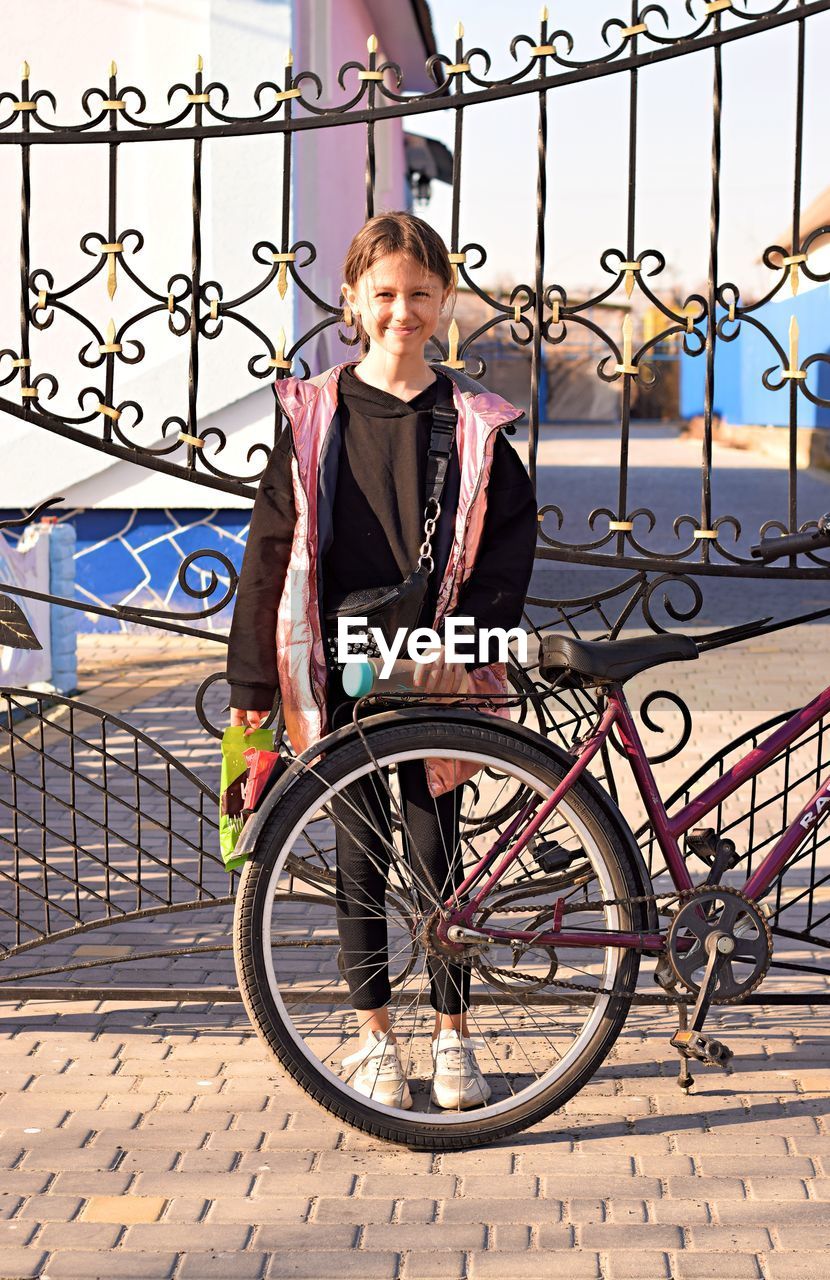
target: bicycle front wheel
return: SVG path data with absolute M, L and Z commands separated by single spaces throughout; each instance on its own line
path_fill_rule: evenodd
M 339 1118 L 373 1135 L 417 1147 L 464 1148 L 505 1136 L 532 1125 L 570 1099 L 602 1064 L 623 1024 L 637 980 L 639 955 L 615 945 L 564 948 L 504 940 L 477 947 L 449 964 L 433 929 L 439 907 L 501 837 L 514 842 L 533 808 L 550 795 L 566 772 L 559 758 L 481 715 L 479 724 L 413 720 L 369 731 L 372 760 L 359 738 L 351 739 L 303 774 L 275 808 L 242 875 L 235 913 L 235 954 L 241 991 L 253 1025 L 270 1051 L 310 1095 Z M 531 934 L 549 932 L 555 913 L 566 920 L 568 934 L 639 928 L 638 888 L 622 841 L 590 790 L 578 784 L 569 791 L 482 904 L 472 925 Z M 387 1106 L 355 1088 L 345 1060 L 362 1044 L 360 985 L 343 961 L 337 911 L 349 889 L 337 865 L 344 839 L 357 840 L 369 867 L 378 863 L 385 881 L 386 960 L 392 1021 L 413 1104 L 411 1109 Z M 442 1110 L 434 1100 L 431 1043 L 436 1005 L 436 973 L 441 971 L 465 1007 L 470 1035 L 478 1038 L 477 1060 L 491 1090 L 488 1101 L 473 1111 Z M 436 801 L 432 837 L 445 841 L 449 821 L 455 834 L 438 876 L 431 873 L 436 853 L 417 846 L 430 830 L 429 816 L 407 806 L 406 779 L 427 760 L 455 760 L 479 770 L 472 779 Z M 386 806 L 388 826 L 378 831 L 377 805 L 368 813 L 367 796 Z M 493 814 L 506 814 L 494 829 Z

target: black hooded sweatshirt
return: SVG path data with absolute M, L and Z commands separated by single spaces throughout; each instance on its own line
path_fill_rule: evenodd
M 431 385 L 407 402 L 362 382 L 348 365 L 341 372 L 339 388 L 342 440 L 333 510 L 334 539 L 322 562 L 323 612 L 351 591 L 400 583 L 416 565 L 424 528 L 426 465 L 435 403 L 453 406 L 452 382 L 439 372 Z M 278 688 L 275 642 L 277 610 L 286 575 L 296 519 L 291 472 L 291 432 L 286 427 L 270 457 L 254 505 L 231 627 L 227 667 L 231 706 L 245 710 L 270 710 Z M 517 454 L 500 430 L 495 441 L 484 528 L 473 572 L 460 589 L 453 616 L 474 618 L 477 628 L 511 628 L 519 625 L 532 571 L 537 531 L 537 507 L 532 485 Z M 457 506 L 460 476 L 457 451 L 453 449 L 441 506 Z M 431 576 L 420 623 L 431 625 L 440 583 L 438 569 Z M 492 657 L 466 663 L 472 669 L 496 658 Z

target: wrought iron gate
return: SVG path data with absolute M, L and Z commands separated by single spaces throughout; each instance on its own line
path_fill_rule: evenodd
M 320 297 L 314 288 L 316 248 L 291 226 L 291 165 L 297 134 L 360 124 L 365 130 L 365 213 L 374 213 L 377 126 L 386 120 L 448 112 L 454 123 L 450 254 L 459 280 L 478 297 L 488 317 L 475 331 L 433 339 L 434 358 L 481 378 L 496 337 L 530 352 L 528 451 L 534 479 L 540 439 L 540 387 L 547 353 L 585 331 L 605 347 L 596 376 L 621 388 L 615 504 L 580 513 L 591 535 L 573 542 L 561 536 L 568 510 L 551 504 L 540 509 L 538 561 L 623 573 L 623 579 L 573 598 L 529 596 L 535 632 L 554 626 L 615 637 L 624 627 L 690 624 L 700 613 L 705 587 L 716 579 L 830 581 L 830 560 L 809 554 L 780 568 L 762 567 L 741 549 L 740 513 L 718 513 L 712 495 L 716 344 L 739 340 L 748 327 L 763 334 L 771 353 L 763 385 L 789 397 L 787 522 L 765 519 L 757 534 L 811 528 L 818 513 L 801 513 L 796 450 L 799 403 L 830 406 L 814 381 L 830 357 L 822 351 L 799 356 L 796 334 L 787 353 L 758 313 L 764 304 L 797 288 L 799 279 L 830 280 L 811 266 L 810 257 L 830 226 L 800 234 L 806 47 L 815 17 L 830 8 L 830 0 L 689 0 L 684 8 L 632 3 L 627 17 L 605 22 L 603 55 L 580 61 L 569 32 L 554 28 L 544 9 L 538 31 L 513 39 L 514 74 L 493 80 L 487 51 L 469 45 L 460 26 L 453 51 L 428 59 L 433 90 L 408 95 L 397 65 L 381 61 L 372 37 L 365 63 L 348 62 L 339 70 L 340 101 L 313 71 L 285 66 L 283 79 L 255 86 L 256 115 L 232 114 L 227 86 L 207 78 L 200 59 L 192 81 L 169 89 L 170 117 L 150 120 L 141 88 L 120 83 L 114 63 L 106 83 L 83 92 L 81 123 L 62 123 L 55 97 L 24 69 L 19 89 L 0 92 L 0 143 L 16 147 L 20 158 L 20 333 L 0 353 L 0 408 L 44 433 L 189 482 L 195 494 L 218 491 L 251 499 L 281 422 L 249 452 L 244 475 L 224 464 L 225 436 L 199 422 L 200 367 L 224 326 L 241 325 L 251 338 L 250 385 L 309 371 L 309 343 L 328 328 L 353 342 L 340 299 Z M 229 903 L 234 895 L 217 855 L 214 793 L 181 758 L 115 715 L 70 698 L 32 698 L 22 689 L 1 690 L 7 737 L 2 746 L 0 958 L 7 960 L 0 988 L 11 994 L 32 972 L 19 959 L 30 949 L 118 921 Z M 771 286 L 761 299 L 745 301 L 739 284 L 720 278 L 719 253 L 725 47 L 782 26 L 792 28 L 796 63 L 795 133 L 789 171 L 779 175 L 792 189 L 792 246 L 767 246 L 763 254 Z M 639 80 L 650 66 L 704 51 L 713 68 L 708 288 L 677 303 L 659 286 L 665 255 L 637 243 Z M 628 88 L 626 240 L 600 256 L 607 283 L 594 297 L 573 301 L 556 279 L 546 246 L 549 99 L 560 87 L 607 76 L 624 77 Z M 534 277 L 499 297 L 476 283 L 487 247 L 459 240 L 465 117 L 477 105 L 529 97 L 537 110 L 536 232 Z M 671 339 L 706 366 L 698 510 L 677 516 L 670 551 L 656 514 L 629 498 L 632 389 L 658 376 L 658 347 Z M 256 277 L 244 293 L 228 298 L 220 281 L 204 278 L 201 240 L 203 155 L 214 141 L 269 135 L 282 160 L 279 233 L 249 247 Z M 32 158 L 57 145 L 106 148 L 109 198 L 99 226 L 80 240 L 91 267 L 73 280 L 59 280 L 30 254 Z M 191 145 L 191 264 L 163 281 L 144 278 L 140 264 L 143 230 L 125 225 L 119 202 L 118 156 L 124 146 L 161 147 L 174 140 Z M 216 644 L 219 668 L 226 638 L 203 624 L 230 605 L 237 575 L 229 558 L 213 550 L 191 552 L 180 564 L 180 588 L 196 602 L 192 611 L 97 605 L 3 585 L 0 643 L 27 643 L 25 622 L 9 597 L 29 597 Z M 141 329 L 155 316 L 166 322 L 171 342 L 188 350 L 187 411 L 149 427 L 155 409 L 122 396 L 118 371 L 145 358 Z M 82 381 L 76 414 L 54 408 L 62 389 L 55 371 L 39 368 L 33 336 L 55 323 L 78 327 Z M 251 317 L 251 302 L 272 290 L 298 289 L 317 306 L 319 319 L 288 347 Z M 830 877 L 816 870 L 823 828 L 804 855 L 812 869 L 797 905 L 807 919 L 790 929 L 784 901 L 778 903 L 778 931 L 830 947 L 820 901 Z M 585 695 L 550 695 L 530 667 L 513 678 L 530 692 L 532 712 L 550 734 L 562 735 L 591 713 Z M 662 328 L 636 345 L 629 316 L 616 334 L 596 322 L 594 309 L 609 298 L 639 290 L 663 319 Z M 121 280 L 142 296 L 135 312 L 104 331 L 84 310 L 84 292 L 94 279 L 113 297 Z M 222 677 L 220 670 L 199 689 L 197 712 L 206 731 L 218 736 L 204 697 Z M 812 770 L 826 766 L 825 726 L 810 741 Z M 38 976 L 99 964 L 92 960 L 37 969 Z M 789 755 L 776 794 L 784 800 L 792 781 Z M 706 767 L 721 768 L 734 743 Z M 199 987 L 200 998 L 233 996 Z M 691 605 L 679 606 L 676 590 L 688 591 Z M 689 738 L 688 712 L 685 721 L 678 752 Z M 750 831 L 747 858 L 759 847 Z M 743 817 L 753 823 L 755 798 Z

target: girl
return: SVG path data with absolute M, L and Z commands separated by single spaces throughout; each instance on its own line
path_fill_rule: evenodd
M 456 425 L 433 546 L 434 565 L 418 624 L 435 628 L 448 616 L 473 617 L 477 628 L 518 626 L 533 565 L 537 506 L 527 472 L 499 429 L 522 416 L 519 410 L 455 370 L 427 364 L 423 351 L 454 294 L 453 272 L 444 242 L 427 223 L 407 213 L 388 213 L 371 218 L 353 239 L 344 264 L 343 298 L 362 342 L 362 359 L 338 365 L 309 380 L 278 379 L 274 389 L 289 424 L 271 455 L 254 506 L 231 629 L 227 670 L 231 693 L 231 723 L 256 728 L 266 718 L 279 691 L 292 748 L 299 753 L 331 729 L 336 713 L 347 705 L 336 669 L 327 654 L 324 617 L 352 591 L 401 582 L 415 566 L 424 534 L 425 480 L 435 406 L 455 411 Z M 384 898 L 391 828 L 388 800 L 367 786 L 336 812 L 337 920 L 346 979 L 365 1039 L 359 1051 L 346 1060 L 353 1088 L 390 1106 L 412 1106 L 388 1010 L 390 995 Z M 405 827 L 417 848 L 408 854 L 414 880 L 444 897 L 462 877 L 453 787 L 458 783 L 413 760 L 398 770 Z M 433 1102 L 453 1109 L 481 1105 L 491 1094 L 467 1034 L 468 968 L 430 956 L 431 1003 L 435 1011 Z M 427 693 L 504 692 L 504 664 L 449 663 L 443 650 L 436 661 L 419 667 L 417 681 Z M 354 818 L 357 807 L 368 816 L 365 823 Z

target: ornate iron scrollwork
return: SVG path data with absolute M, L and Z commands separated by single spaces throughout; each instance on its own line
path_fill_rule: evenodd
M 311 70 L 296 72 L 289 54 L 281 77 L 254 87 L 255 112 L 233 111 L 229 86 L 206 78 L 201 58 L 192 77 L 169 88 L 166 114 L 151 119 L 141 87 L 120 83 L 114 62 L 104 83 L 82 92 L 80 119 L 67 119 L 50 90 L 36 87 L 25 63 L 19 87 L 0 91 L 0 142 L 20 150 L 20 337 L 0 336 L 0 408 L 40 432 L 57 434 L 78 444 L 219 493 L 251 499 L 282 421 L 275 405 L 273 430 L 233 461 L 233 439 L 199 419 L 200 364 L 216 349 L 208 347 L 232 324 L 247 337 L 244 365 L 252 391 L 274 378 L 309 377 L 315 340 L 329 330 L 350 346 L 356 343 L 342 299 L 321 296 L 314 284 L 318 250 L 291 221 L 291 176 L 294 142 L 298 133 L 358 126 L 365 130 L 365 215 L 374 213 L 376 178 L 375 129 L 381 122 L 452 112 L 454 135 L 449 247 L 455 277 L 474 297 L 483 317 L 464 333 L 456 322 L 428 348 L 438 361 L 483 378 L 493 348 L 527 357 L 530 377 L 528 440 L 530 473 L 535 480 L 546 359 L 578 334 L 594 343 L 596 378 L 620 390 L 616 499 L 583 513 L 589 532 L 569 540 L 566 500 L 541 509 L 537 561 L 623 571 L 623 581 L 579 596 L 530 594 L 528 606 L 547 615 L 531 628 L 560 627 L 613 637 L 636 625 L 656 632 L 699 620 L 708 580 L 828 579 L 830 560 L 811 553 L 782 567 L 762 566 L 740 551 L 746 519 L 712 505 L 715 343 L 737 341 L 746 325 L 764 338 L 771 354 L 762 385 L 789 398 L 789 434 L 795 439 L 799 398 L 826 407 L 815 380 L 827 353 L 800 353 L 796 324 L 786 352 L 759 314 L 764 304 L 798 288 L 799 280 L 828 281 L 810 260 L 830 225 L 799 235 L 804 48 L 811 17 L 830 8 L 830 0 L 686 1 L 685 16 L 655 3 L 632 5 L 630 19 L 611 18 L 602 26 L 603 53 L 582 59 L 568 30 L 551 28 L 545 12 L 536 35 L 518 34 L 509 45 L 515 70 L 493 78 L 489 52 L 466 41 L 459 24 L 452 55 L 435 54 L 426 65 L 432 88 L 409 94 L 398 65 L 381 57 L 373 36 L 364 61 L 350 60 L 339 69 L 333 91 Z M 792 245 L 768 245 L 762 256 L 773 281 L 763 298 L 744 303 L 740 284 L 719 278 L 722 50 L 726 44 L 793 23 L 798 46 Z M 711 260 L 706 290 L 679 301 L 662 284 L 667 259 L 659 247 L 638 246 L 635 223 L 638 127 L 637 74 L 647 65 L 705 51 L 713 63 Z M 590 296 L 575 300 L 551 274 L 546 243 L 549 96 L 558 88 L 610 74 L 628 79 L 628 211 L 623 235 L 599 257 L 605 283 Z M 461 238 L 460 204 L 465 112 L 474 106 L 520 97 L 531 99 L 537 111 L 536 234 L 532 277 L 498 293 L 480 284 L 489 246 Z M 627 479 L 634 391 L 659 377 L 658 347 L 670 341 L 706 366 L 699 511 L 680 512 L 665 531 L 654 509 L 632 502 Z M 282 183 L 275 231 L 241 251 L 250 271 L 243 287 L 231 293 L 222 279 L 203 279 L 202 218 L 203 154 L 214 140 L 272 135 L 282 148 Z M 32 149 L 44 144 L 107 147 L 109 203 L 97 227 L 80 237 L 81 266 L 66 277 L 30 259 Z M 122 145 L 163 145 L 171 141 L 191 144 L 190 261 L 164 279 L 154 279 L 140 266 L 146 232 L 120 221 L 117 155 Z M 10 597 L 39 598 L 131 625 L 138 624 L 226 644 L 227 637 L 194 624 L 217 618 L 232 602 L 237 582 L 236 564 L 220 550 L 202 548 L 184 557 L 177 584 L 194 609 L 94 604 L 0 584 Z M 206 839 L 215 834 L 203 805 L 216 801 L 211 791 L 184 769 L 180 773 L 196 797 L 178 816 L 200 825 L 186 840 L 196 868 L 165 883 L 149 850 L 154 899 L 141 877 L 133 876 L 128 890 L 139 895 L 134 911 L 178 909 L 183 898 L 221 902 Z M 148 405 L 133 397 L 123 376 L 146 363 L 147 329 L 160 323 L 172 348 L 186 352 L 188 369 L 180 405 Z M 514 683 L 527 697 L 521 713 L 565 746 L 595 710 L 586 692 L 551 693 L 530 667 L 513 671 Z M 290 290 L 315 306 L 315 323 L 298 335 L 265 326 L 254 304 L 275 294 L 283 304 Z M 77 367 L 70 372 L 39 367 L 32 337 L 56 326 L 77 335 Z M 639 709 L 645 725 L 660 734 L 667 698 L 681 717 L 679 738 L 653 760 L 667 760 L 683 749 L 691 730 L 688 708 L 673 694 L 654 691 Z M 658 330 L 636 342 L 630 313 L 608 328 L 600 306 L 616 297 L 625 311 L 637 292 L 660 320 Z M 811 529 L 817 521 L 799 511 L 797 467 L 792 459 L 787 472 L 787 518 L 765 517 L 759 534 Z M 112 301 L 127 281 L 137 309 L 103 325 L 83 308 L 91 287 Z M 224 676 L 219 671 L 202 682 L 197 695 L 197 717 L 208 734 L 222 734 L 205 702 Z M 0 643 L 26 638 L 17 613 L 0 614 Z M 135 760 L 145 749 L 168 770 L 179 767 L 156 743 L 134 738 Z M 89 713 L 101 735 L 112 718 L 64 699 L 68 718 Z M 35 945 L 22 912 L 16 944 Z M 24 523 L 59 501 L 52 499 L 4 528 Z M 76 912 L 66 929 L 86 928 L 89 917 Z M 615 787 L 610 755 L 605 754 L 606 781 Z M 39 941 L 50 932 L 48 922 L 31 930 Z M 47 840 L 35 814 L 32 830 Z M 14 695 L 5 696 L 10 724 Z

